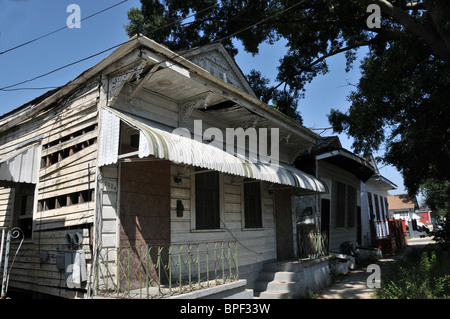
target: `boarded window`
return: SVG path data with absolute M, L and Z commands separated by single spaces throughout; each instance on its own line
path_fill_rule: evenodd
M 354 187 L 348 186 L 347 191 L 347 227 L 355 227 L 356 209 L 357 201 L 356 194 L 356 190 Z
M 220 205 L 219 182 L 219 172 L 207 172 L 205 173 L 199 173 L 195 175 L 195 185 L 196 225 L 196 229 L 216 229 L 220 228 Z
M 345 212 L 346 192 L 346 188 L 345 184 L 338 182 L 336 182 L 337 188 L 336 186 L 337 191 L 336 206 L 336 227 L 345 227 L 345 216 L 346 216 Z
M 260 191 L 260 184 L 261 183 L 257 182 L 244 183 L 244 204 L 245 224 L 245 228 L 261 228 L 262 226 L 261 196 Z

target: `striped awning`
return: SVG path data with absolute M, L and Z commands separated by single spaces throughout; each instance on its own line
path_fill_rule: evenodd
M 0 160 L 0 181 L 12 182 L 29 183 L 35 184 L 37 181 L 38 172 L 40 163 L 40 156 L 42 147 L 40 143 L 35 143 L 35 144 L 27 146 L 13 152 Z
M 117 163 L 119 159 L 118 151 L 120 120 L 140 131 L 139 148 L 137 155 L 141 158 L 152 156 L 156 158 L 203 168 L 257 180 L 265 181 L 294 187 L 316 193 L 326 193 L 327 189 L 324 183 L 313 176 L 305 173 L 289 165 L 282 163 L 276 164 L 259 162 L 255 163 L 233 155 L 217 147 L 192 139 L 188 130 L 184 134 L 182 129 L 177 129 L 177 134 L 160 129 L 141 118 L 112 108 L 103 108 L 100 138 L 98 166 L 102 166 Z

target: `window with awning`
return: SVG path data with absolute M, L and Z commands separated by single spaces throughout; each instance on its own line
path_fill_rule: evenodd
M 24 237 L 28 239 L 32 237 L 33 217 L 33 208 L 35 195 L 35 191 L 41 159 L 41 143 L 34 140 L 30 145 L 29 141 L 0 160 L 0 185 L 5 186 L 12 189 L 11 194 L 14 194 L 13 203 L 14 211 L 12 215 L 12 223 L 14 227 L 18 227 L 24 232 Z

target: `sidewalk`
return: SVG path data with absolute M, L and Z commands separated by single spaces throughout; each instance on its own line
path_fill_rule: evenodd
M 318 293 L 318 299 L 371 299 L 371 294 L 373 293 L 373 289 L 367 288 L 366 281 L 370 273 L 366 272 L 366 266 L 357 266 L 355 270 L 350 270 L 349 274 L 344 277 L 340 278 L 330 286 L 324 289 Z M 415 246 L 424 246 L 430 243 L 435 243 L 429 236 L 425 238 L 413 238 L 408 240 L 408 246 L 404 249 L 400 253 L 380 259 L 377 263 L 380 267 L 381 273 L 381 280 L 383 280 L 383 273 L 389 270 L 391 264 L 396 262 L 403 257 L 405 253 Z

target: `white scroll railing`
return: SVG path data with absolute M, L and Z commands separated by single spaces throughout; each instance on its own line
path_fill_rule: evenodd
M 2 282 L 0 299 L 5 299 L 7 292 L 9 283 L 9 279 L 10 273 L 16 257 L 20 249 L 24 239 L 24 235 L 21 229 L 16 227 L 15 228 L 9 227 L 0 227 L 1 233 L 0 256 L 0 270 L 2 270 L 1 277 L 2 275 Z M 12 239 L 19 239 L 20 240 L 18 247 L 15 252 L 10 265 L 9 266 L 10 254 L 10 245 Z M 1 269 L 3 264 L 3 270 Z

